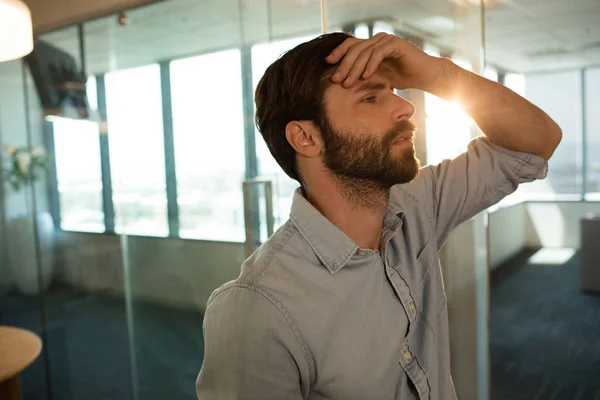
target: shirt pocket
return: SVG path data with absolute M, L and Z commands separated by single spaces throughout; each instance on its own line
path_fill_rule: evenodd
M 431 325 L 437 320 L 446 303 L 446 298 L 442 278 L 437 247 L 435 240 L 430 240 L 418 253 L 416 260 L 418 270 L 423 272 L 417 292 L 418 296 L 418 306 L 422 318 Z

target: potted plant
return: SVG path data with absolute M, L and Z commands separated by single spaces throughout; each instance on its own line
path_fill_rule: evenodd
M 29 294 L 36 294 L 46 289 L 50 283 L 53 274 L 54 264 L 54 228 L 52 218 L 48 212 L 35 210 L 27 205 L 25 213 L 9 219 L 7 226 L 8 255 L 10 267 L 15 284 L 22 293 Z M 49 164 L 50 156 L 42 146 L 32 148 L 7 146 L 6 150 L 8 165 L 3 171 L 4 178 L 15 194 L 24 191 L 23 196 L 26 204 L 30 203 L 31 193 L 27 193 L 25 189 L 38 180 L 42 179 Z M 34 227 L 34 220 L 37 224 L 37 237 L 41 256 L 39 266 L 36 254 L 36 239 Z

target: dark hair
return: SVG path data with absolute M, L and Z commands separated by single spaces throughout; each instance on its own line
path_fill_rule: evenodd
M 323 98 L 329 75 L 336 66 L 325 61 L 326 56 L 345 40 L 353 35 L 339 32 L 322 35 L 310 41 L 301 44 L 285 53 L 277 60 L 269 66 L 258 84 L 255 95 L 256 109 L 256 123 L 272 155 L 288 176 L 302 183 L 296 164 L 296 152 L 286 139 L 285 130 L 287 124 L 292 120 L 313 121 L 317 127 L 322 127 L 326 121 L 323 102 Z

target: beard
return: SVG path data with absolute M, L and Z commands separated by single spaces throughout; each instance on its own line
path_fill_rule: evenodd
M 397 150 L 390 144 L 400 135 L 409 131 L 413 132 L 417 129 L 413 120 L 403 121 L 389 131 L 382 137 L 378 137 L 368 132 L 339 131 L 333 128 L 328 118 L 324 118 L 321 130 L 325 148 L 325 152 L 323 160 L 328 171 L 334 179 L 339 190 L 344 197 L 360 207 L 379 208 L 387 203 L 390 188 L 394 185 L 407 183 L 413 180 L 418 176 L 420 168 L 420 161 L 416 158 L 414 146 L 410 146 Z

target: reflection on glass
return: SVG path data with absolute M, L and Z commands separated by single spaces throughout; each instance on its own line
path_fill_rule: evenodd
M 245 237 L 242 192 L 241 187 L 244 176 L 244 139 L 240 50 L 230 50 L 171 62 L 171 77 L 175 151 L 180 229 L 181 237 L 236 242 L 243 242 Z
M 105 78 L 106 82 L 106 102 L 114 208 L 115 208 L 115 230 L 119 233 L 136 234 L 154 236 L 166 236 L 168 232 L 166 212 L 166 196 L 162 108 L 159 65 L 154 64 L 137 68 L 107 73 Z
M 587 161 L 586 170 L 586 187 L 587 195 L 589 200 L 600 200 L 600 113 L 597 111 L 600 110 L 600 67 L 592 68 L 585 71 L 585 101 L 586 131 L 583 133 L 586 134 L 586 157 Z
M 105 228 L 102 204 L 102 180 L 101 173 L 98 124 L 90 121 L 61 118 L 53 118 L 55 158 L 61 215 L 61 228 L 65 230 L 99 232 L 103 232 Z

